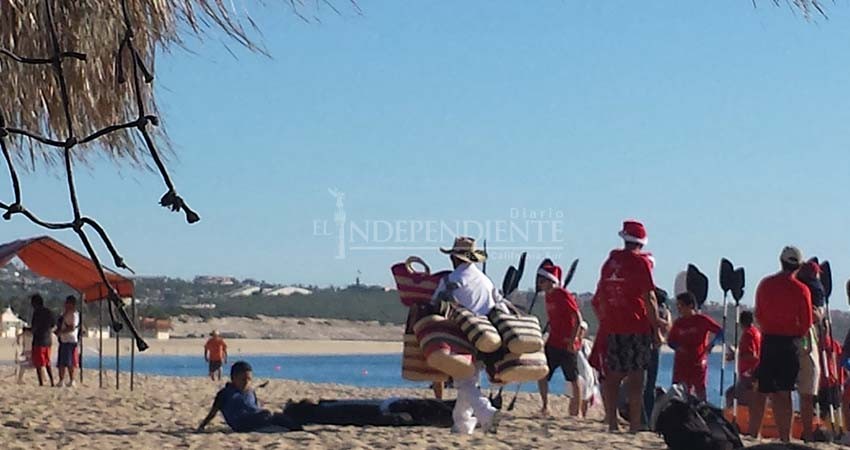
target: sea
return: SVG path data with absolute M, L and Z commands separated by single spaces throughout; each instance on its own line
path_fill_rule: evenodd
M 247 361 L 253 366 L 255 379 L 259 381 L 266 379 L 286 379 L 317 383 L 331 383 L 373 388 L 427 388 L 428 384 L 408 381 L 401 377 L 401 354 L 337 355 L 283 355 L 241 355 L 230 359 L 231 363 L 239 359 Z M 175 356 L 138 354 L 135 359 L 135 373 L 184 377 L 207 376 L 207 364 L 201 356 Z M 710 357 L 707 390 L 708 400 L 715 405 L 720 405 L 720 375 L 721 353 L 712 353 Z M 661 353 L 657 385 L 666 388 L 671 384 L 673 361 L 673 353 Z M 558 370 L 550 384 L 550 391 L 555 394 L 563 394 L 566 386 L 562 373 Z M 94 355 L 85 355 L 84 368 L 90 373 L 98 369 L 98 357 Z M 104 370 L 115 370 L 115 357 L 104 354 L 103 364 Z M 130 363 L 129 357 L 122 356 L 118 361 L 120 371 L 129 371 Z M 732 365 L 727 363 L 724 384 L 727 388 L 732 383 Z M 536 382 L 521 384 L 520 389 L 526 392 L 537 392 Z M 485 375 L 482 379 L 483 387 L 488 388 Z M 516 390 L 516 384 L 505 388 L 510 391 Z

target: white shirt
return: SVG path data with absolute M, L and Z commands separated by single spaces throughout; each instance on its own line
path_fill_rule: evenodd
M 80 323 L 79 313 L 74 311 L 72 319 L 68 317 L 67 313 L 63 313 L 63 326 L 73 324 L 73 328 L 71 332 L 63 333 L 59 333 L 59 343 L 78 343 L 78 331 Z
M 455 284 L 457 286 L 451 293 L 455 300 L 460 304 L 479 316 L 486 316 L 495 305 L 494 292 L 495 288 L 492 282 L 475 264 L 469 263 L 463 263 L 440 282 L 436 290 L 433 298 L 438 298 L 442 292 L 446 290 L 446 282 Z

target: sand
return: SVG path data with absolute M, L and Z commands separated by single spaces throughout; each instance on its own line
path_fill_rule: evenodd
M 603 425 L 596 419 L 574 419 L 566 417 L 566 402 L 561 396 L 551 400 L 554 417 L 545 419 L 535 417 L 540 400 L 531 394 L 522 394 L 515 410 L 503 420 L 498 435 L 451 436 L 446 429 L 425 427 L 403 428 L 308 426 L 306 431 L 282 434 L 234 433 L 229 431 L 219 415 L 202 434 L 194 431 L 208 410 L 214 395 L 221 385 L 204 378 L 183 378 L 137 375 L 135 392 L 126 391 L 127 377 L 122 375 L 122 390 L 102 389 L 90 385 L 73 388 L 40 388 L 35 385 L 33 373 L 27 375 L 27 384 L 20 386 L 12 383 L 10 367 L 2 367 L 0 375 L 6 382 L 0 385 L 0 440 L 4 449 L 112 449 L 325 449 L 329 448 L 430 449 L 478 448 L 483 449 L 664 449 L 663 441 L 651 432 L 635 435 L 605 433 Z M 363 389 L 346 386 L 272 380 L 267 387 L 258 390 L 258 396 L 270 410 L 278 408 L 288 399 L 312 398 L 385 398 L 389 396 L 427 397 L 428 391 L 403 389 Z M 817 448 L 842 448 L 820 444 Z

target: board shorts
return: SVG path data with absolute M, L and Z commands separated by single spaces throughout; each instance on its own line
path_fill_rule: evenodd
M 789 391 L 793 391 L 800 371 L 800 351 L 799 338 L 794 336 L 764 335 L 762 345 L 759 366 L 756 376 L 758 383 L 758 391 L 765 394 Z
M 222 366 L 222 361 L 214 361 L 210 360 L 209 363 L 209 371 L 210 373 L 218 371 Z
M 549 372 L 547 376 L 547 381 L 551 381 L 556 369 L 560 367 L 566 381 L 575 382 L 578 378 L 578 366 L 577 353 L 572 353 L 564 349 L 554 347 L 546 345 L 545 348 L 545 354 L 547 361 Z
M 797 387 L 799 394 L 804 395 L 814 395 L 818 392 L 818 388 L 820 377 L 820 368 L 817 354 L 813 355 L 804 349 L 799 352 L 800 360 Z
M 77 343 L 60 343 L 59 346 L 57 362 L 57 367 L 72 368 L 78 367 L 77 348 Z
M 607 338 L 607 349 L 605 361 L 606 368 L 611 371 L 623 373 L 647 370 L 650 364 L 652 353 L 652 340 L 650 334 L 609 334 Z
M 32 346 L 32 366 L 36 368 L 45 367 L 50 367 L 50 354 L 51 346 Z

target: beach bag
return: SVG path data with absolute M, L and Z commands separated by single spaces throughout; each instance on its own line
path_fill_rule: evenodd
M 391 271 L 395 280 L 401 301 L 404 305 L 409 307 L 421 303 L 430 303 L 432 297 L 441 279 L 450 273 L 449 271 L 442 271 L 431 275 L 429 266 L 420 258 L 416 256 L 410 256 L 404 262 L 396 264 L 391 267 Z M 413 269 L 413 264 L 420 264 L 425 270 L 419 273 Z
M 684 389 L 677 385 L 657 401 L 651 422 L 653 430 L 663 435 L 665 442 L 671 450 L 731 450 L 744 447 L 735 426 L 724 418 L 721 410 L 686 393 Z
M 438 370 L 455 379 L 464 379 L 473 376 L 475 372 L 475 367 L 472 355 L 474 351 L 466 336 L 455 323 L 442 316 L 435 314 L 428 314 L 414 323 L 414 332 L 427 363 L 430 367 Z
M 466 336 L 469 342 L 479 351 L 485 353 L 491 353 L 497 351 L 502 345 L 502 340 L 498 331 L 486 316 L 479 316 L 475 314 L 467 308 L 454 302 L 443 301 L 441 304 L 441 312 L 445 314 L 449 319 L 459 326 L 461 330 Z
M 416 305 L 410 308 L 406 323 L 403 340 L 403 344 L 402 377 L 407 380 L 419 382 L 444 382 L 448 380 L 448 375 L 428 365 L 425 356 L 415 335 L 413 326 L 419 318 L 429 313 L 427 305 Z
M 495 306 L 488 315 L 491 322 L 498 330 L 504 346 L 512 353 L 517 354 L 534 353 L 542 351 L 544 346 L 539 320 L 534 316 L 524 314 L 508 301 L 502 301 Z
M 546 355 L 541 351 L 533 353 L 518 354 L 507 352 L 494 364 L 491 377 L 496 383 L 502 384 L 538 381 L 544 378 L 548 375 L 548 367 Z

